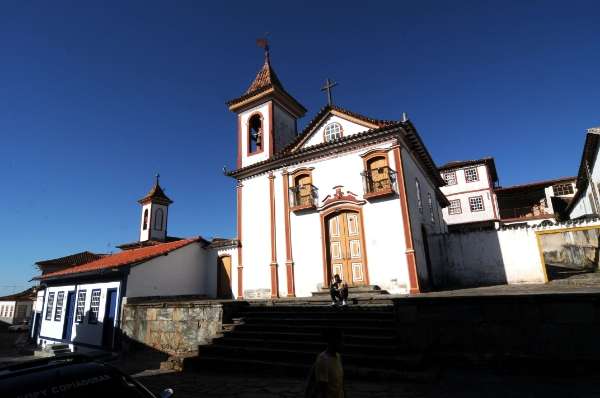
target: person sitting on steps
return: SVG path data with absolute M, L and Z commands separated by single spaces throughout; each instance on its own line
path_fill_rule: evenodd
M 347 305 L 348 291 L 348 286 L 346 282 L 343 282 L 339 274 L 335 274 L 331 282 L 330 289 L 330 293 L 332 301 L 332 305 L 338 305 L 341 303 L 342 307 Z

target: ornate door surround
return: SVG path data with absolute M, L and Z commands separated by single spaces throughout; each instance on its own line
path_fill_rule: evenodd
M 364 234 L 364 225 L 360 206 L 346 204 L 334 207 L 321 214 L 321 220 L 323 255 L 324 286 L 329 286 L 330 281 L 334 274 L 339 273 L 342 278 L 350 286 L 369 285 L 367 259 Z

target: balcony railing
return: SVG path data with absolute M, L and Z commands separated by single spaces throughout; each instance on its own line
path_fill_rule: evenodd
M 318 203 L 318 190 L 315 186 L 311 185 L 302 185 L 298 186 L 294 186 L 289 188 L 289 201 L 290 209 L 294 211 L 306 209 L 316 208 Z
M 364 197 L 367 198 L 377 197 L 395 194 L 397 193 L 397 185 L 396 172 L 388 167 L 382 167 L 365 171 L 361 173 L 363 179 Z
M 504 220 L 505 219 L 524 219 L 544 216 L 549 215 L 553 215 L 548 208 L 541 205 L 530 206 L 513 208 L 508 208 L 500 209 L 500 218 Z

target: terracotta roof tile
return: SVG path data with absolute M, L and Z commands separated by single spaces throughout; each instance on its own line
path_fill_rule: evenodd
M 34 263 L 39 266 L 74 266 L 79 265 L 93 261 L 98 259 L 104 256 L 104 254 L 98 254 L 87 251 L 83 251 L 78 253 L 54 259 L 44 260 Z
M 152 188 L 147 195 L 138 201 L 141 205 L 148 202 L 151 201 L 168 205 L 174 202 L 167 197 L 157 180 Z
M 271 66 L 269 57 L 266 57 L 263 66 L 245 93 L 247 95 L 252 94 L 257 91 L 264 88 L 268 87 L 277 86 L 278 88 L 283 89 L 283 86 L 280 81 L 275 72 Z
M 142 262 L 147 261 L 151 259 L 168 253 L 195 242 L 200 241 L 201 237 L 196 237 L 162 244 L 124 251 L 103 257 L 97 260 L 88 263 L 43 275 L 34 279 L 43 279 L 80 274 L 106 269 L 117 268 Z
M 307 139 L 314 129 L 324 118 L 330 111 L 334 110 L 365 122 L 381 127 L 398 123 L 398 121 L 384 120 L 371 118 L 348 110 L 335 105 L 325 105 L 306 126 L 300 134 L 289 144 L 280 151 L 284 153 L 292 151 L 306 139 Z

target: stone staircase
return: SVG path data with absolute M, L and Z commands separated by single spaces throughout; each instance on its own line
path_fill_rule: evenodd
M 344 334 L 343 364 L 347 377 L 356 378 L 407 380 L 428 382 L 438 373 L 422 356 L 411 354 L 400 349 L 397 342 L 397 333 L 392 304 L 352 305 L 344 308 L 321 305 L 267 305 L 263 303 L 250 305 L 241 311 L 232 324 L 225 327 L 223 337 L 214 340 L 212 345 L 200 347 L 198 357 L 185 359 L 184 369 L 208 370 L 275 375 L 306 376 L 318 353 L 325 349 L 321 333 L 325 328 L 333 326 L 342 329 Z

